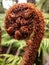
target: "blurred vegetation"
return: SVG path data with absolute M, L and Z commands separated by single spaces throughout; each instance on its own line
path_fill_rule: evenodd
M 49 13 L 49 0 L 38 0 L 40 1 L 36 4 L 38 8 L 39 8 L 43 11 L 47 13 Z
M 49 0 L 45 0 L 42 5 L 41 9 L 44 9 L 42 10 L 48 13 L 49 13 Z
M 0 13 L 4 13 L 4 9 L 2 5 L 2 0 L 0 0 Z

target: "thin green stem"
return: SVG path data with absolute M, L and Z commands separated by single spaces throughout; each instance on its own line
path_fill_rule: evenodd
M 7 54 L 9 54 L 10 51 L 12 46 L 12 43 L 11 43 L 6 53 Z M 5 57 L 3 61 L 2 65 L 6 65 L 6 61 L 7 57 Z
M 12 65 L 14 65 L 16 62 L 16 60 L 18 56 L 20 53 L 21 47 L 19 47 L 17 51 L 13 62 L 12 61 Z

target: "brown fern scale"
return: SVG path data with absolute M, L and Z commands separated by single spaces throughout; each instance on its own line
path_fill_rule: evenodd
M 19 40 L 21 39 L 25 39 L 28 38 L 29 39 L 26 43 L 27 45 L 25 49 L 25 54 L 24 52 L 23 58 L 20 64 L 21 65 L 32 65 L 34 63 L 38 49 L 40 45 L 40 43 L 43 37 L 44 33 L 44 19 L 41 12 L 33 5 L 35 4 L 27 3 L 19 3 L 21 4 L 16 4 L 9 9 L 6 14 L 5 19 L 5 28 L 8 34 L 12 37 Z M 31 38 L 30 40 L 29 38 L 32 32 L 34 33 L 32 37 Z

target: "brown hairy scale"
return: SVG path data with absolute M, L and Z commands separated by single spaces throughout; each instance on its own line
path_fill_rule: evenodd
M 8 12 L 5 18 L 5 26 L 6 30 L 10 36 L 14 37 L 16 39 L 21 39 L 28 38 L 32 32 L 33 30 L 33 26 L 34 18 L 33 13 L 34 15 L 32 8 L 31 8 L 25 4 L 24 6 L 24 4 L 20 5 L 22 4 L 17 5 L 17 4 L 13 6 Z M 25 7 L 25 5 L 26 5 L 26 6 Z
M 40 43 L 43 37 L 44 33 L 44 19 L 42 15 L 41 11 L 38 10 L 34 5 L 35 4 L 29 3 L 19 3 L 21 4 L 16 4 L 11 7 L 7 12 L 5 18 L 5 23 L 4 21 L 5 25 L 5 28 L 8 34 L 12 37 L 19 40 L 21 39 L 25 39 L 28 38 L 29 40 L 27 40 L 26 45 L 28 46 L 26 46 L 24 54 L 21 62 L 20 65 L 32 65 L 34 63 L 38 49 L 40 45 Z M 29 39 L 30 35 L 32 34 L 33 31 L 33 34 L 31 38 L 32 39 Z

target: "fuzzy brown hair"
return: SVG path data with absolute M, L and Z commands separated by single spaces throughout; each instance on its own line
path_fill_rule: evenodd
M 21 4 L 16 4 L 9 9 L 6 14 L 5 19 L 5 28 L 8 34 L 14 38 L 17 39 L 22 39 L 29 38 L 32 32 L 33 32 L 33 37 L 32 35 L 31 39 L 29 39 L 26 43 L 27 45 L 25 49 L 25 54 L 24 52 L 23 58 L 20 64 L 21 65 L 32 65 L 34 63 L 38 49 L 40 45 L 40 43 L 43 37 L 44 33 L 44 19 L 42 15 L 41 11 L 38 10 L 34 5 L 35 4 L 27 3 L 19 3 Z

